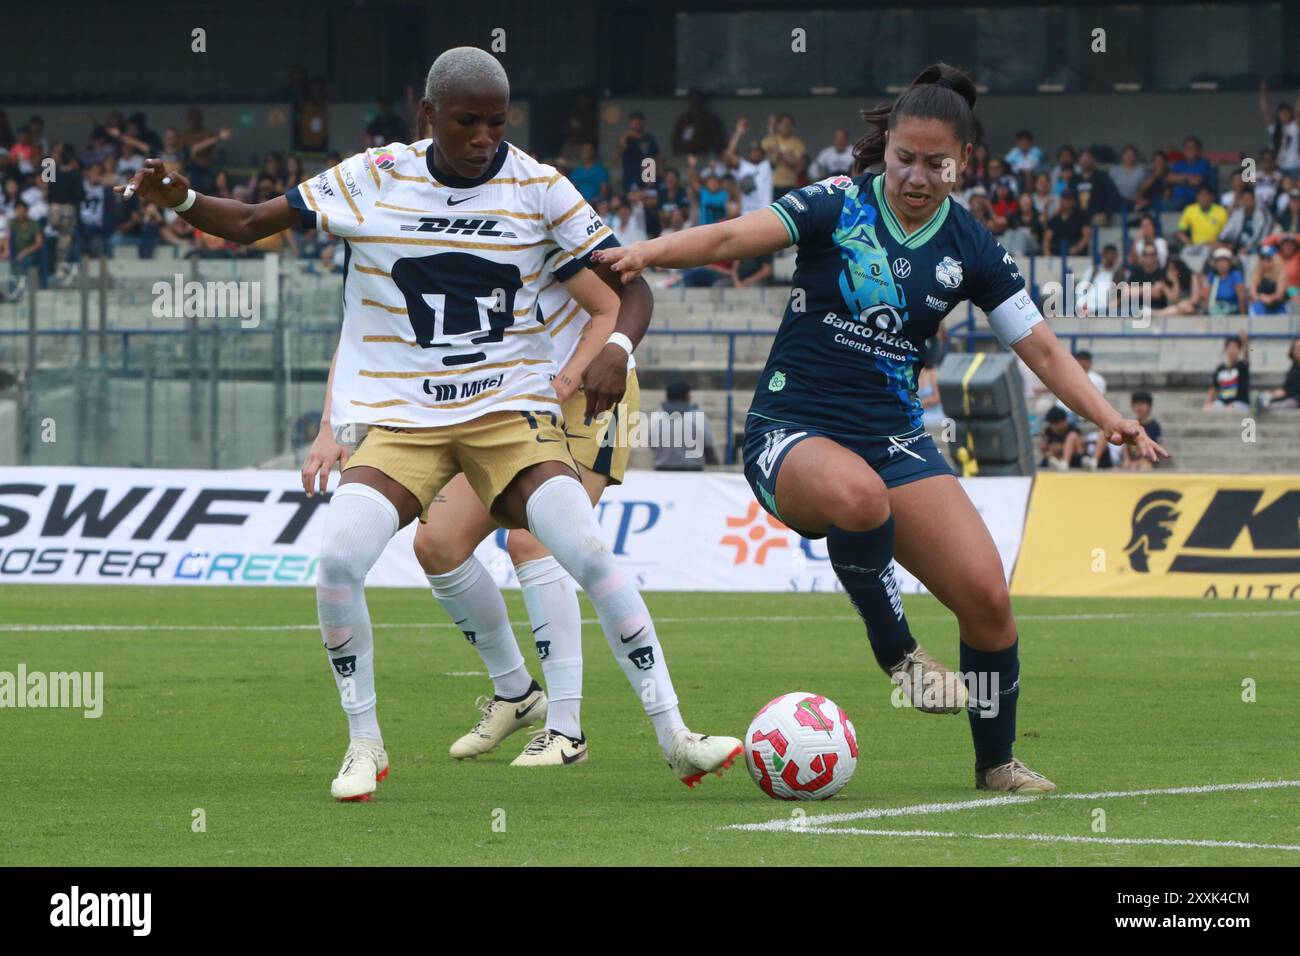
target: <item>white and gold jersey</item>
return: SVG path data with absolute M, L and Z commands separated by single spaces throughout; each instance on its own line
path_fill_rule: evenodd
M 551 340 L 557 371 L 567 363 L 575 351 L 584 332 L 591 322 L 591 316 L 576 303 L 562 284 L 552 276 L 543 286 L 539 300 Z M 628 364 L 629 371 L 635 368 L 635 358 L 629 355 Z M 617 239 L 610 242 L 601 242 L 601 246 L 617 245 Z
M 558 411 L 560 405 L 549 382 L 558 368 L 551 330 L 561 323 L 580 327 L 577 302 L 545 308 L 540 295 L 549 282 L 565 300 L 570 299 L 560 283 L 584 267 L 590 251 L 614 243 L 612 234 L 568 179 L 504 141 L 485 174 L 471 181 L 435 169 L 430 141 L 368 149 L 290 190 L 286 197 L 308 223 L 345 239 L 344 316 L 332 395 L 332 413 L 335 424 L 352 421 L 401 427 L 446 426 L 505 409 Z

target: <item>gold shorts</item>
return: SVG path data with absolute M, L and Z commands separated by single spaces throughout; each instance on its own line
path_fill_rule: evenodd
M 417 430 L 371 425 L 356 452 L 349 458 L 348 469 L 362 466 L 374 468 L 408 489 L 421 505 L 421 521 L 425 521 L 430 502 L 457 473 L 463 472 L 472 488 L 488 510 L 520 471 L 541 462 L 558 461 L 578 472 L 557 413 L 509 410 L 489 413 L 472 420 L 438 428 Z
M 631 448 L 627 441 L 618 441 L 620 419 L 625 431 L 632 427 L 632 419 L 639 411 L 639 385 L 635 370 L 628 373 L 625 395 L 615 407 L 596 417 L 588 424 L 584 418 L 586 395 L 580 391 L 574 393 L 563 405 L 564 427 L 569 440 L 569 448 L 575 460 L 589 470 L 607 476 L 610 484 L 621 484 L 628 464 Z

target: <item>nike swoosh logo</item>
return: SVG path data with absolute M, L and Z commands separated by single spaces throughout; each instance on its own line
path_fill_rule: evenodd
M 544 438 L 540 436 L 536 436 L 535 440 L 539 443 L 552 442 L 557 442 L 561 439 L 556 439 Z
M 454 622 L 455 625 L 459 625 L 464 623 L 468 620 L 467 618 L 465 619 L 458 620 Z
M 549 622 L 547 622 L 539 626 L 532 628 L 532 633 L 535 634 L 542 629 L 547 626 Z
M 522 709 L 516 708 L 515 713 L 515 720 L 521 720 L 540 703 L 540 698 L 536 698 L 527 708 Z
M 787 436 L 768 449 L 758 458 L 757 463 L 765 478 L 770 478 L 773 469 L 783 449 L 793 442 L 805 437 L 807 432 L 798 432 Z
M 620 635 L 620 641 L 625 644 L 634 640 L 646 630 L 644 626 L 632 635 L 625 638 Z
M 565 765 L 572 764 L 582 757 L 582 752 L 578 752 L 571 755 L 565 753 L 561 749 L 561 754 L 562 760 Z
M 450 206 L 458 205 L 476 198 L 476 195 L 458 200 L 451 198 L 447 198 L 447 204 Z

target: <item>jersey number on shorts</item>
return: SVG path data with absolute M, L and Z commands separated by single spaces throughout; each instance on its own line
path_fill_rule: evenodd
M 391 271 L 393 280 L 403 294 L 410 323 L 417 343 L 424 348 L 442 348 L 458 350 L 442 358 L 443 365 L 456 366 L 484 361 L 486 354 L 471 347 L 502 342 L 507 328 L 514 324 L 514 305 L 516 293 L 522 286 L 518 266 L 493 262 L 467 253 L 441 253 L 430 256 L 397 260 Z

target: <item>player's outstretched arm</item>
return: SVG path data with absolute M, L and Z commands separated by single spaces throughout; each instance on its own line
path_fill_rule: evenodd
M 300 221 L 300 216 L 283 195 L 259 204 L 246 204 L 235 200 L 196 195 L 196 201 L 186 210 L 179 213 L 184 220 L 203 232 L 243 244 L 248 244 L 293 227 Z M 169 208 L 178 206 L 186 201 L 190 187 L 188 180 L 181 174 L 167 171 L 160 159 L 148 159 L 127 185 L 113 188 L 127 200 L 137 193 L 143 199 Z
M 1108 442 L 1114 445 L 1128 444 L 1135 457 L 1147 458 L 1154 463 L 1170 456 L 1162 446 L 1151 440 L 1139 422 L 1121 415 L 1094 386 L 1084 370 L 1045 323 L 1039 321 L 1028 334 L 1011 347 L 1049 389 L 1077 414 L 1095 423 Z
M 652 267 L 679 269 L 700 266 L 723 259 L 753 258 L 774 253 L 790 245 L 789 232 L 772 209 L 761 209 L 732 220 L 689 228 L 673 234 L 623 247 L 610 248 L 593 252 L 593 260 L 606 263 L 627 282 L 639 276 L 644 269 Z

